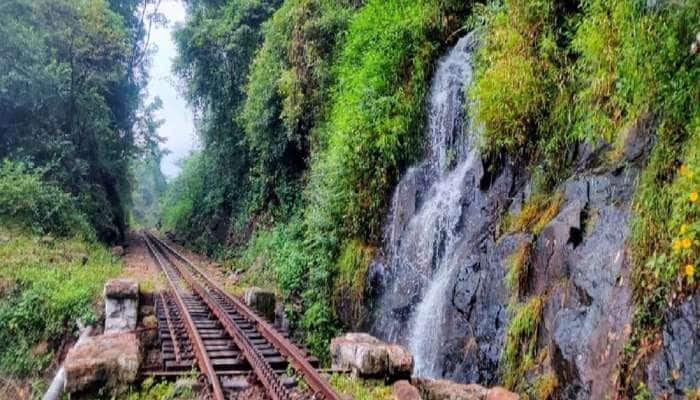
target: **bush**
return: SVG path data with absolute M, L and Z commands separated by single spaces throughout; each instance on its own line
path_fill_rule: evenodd
M 38 233 L 51 233 L 62 236 L 81 235 L 87 238 L 94 238 L 94 231 L 83 214 L 78 209 L 74 198 L 54 185 L 42 180 L 43 170 L 33 168 L 26 164 L 4 160 L 0 166 L 0 221 L 11 223 L 27 227 Z
M 552 46 L 553 29 L 552 25 L 554 4 L 551 0 L 538 0 L 533 3 L 516 0 L 506 0 L 501 6 L 481 7 L 481 19 L 486 21 L 481 37 L 483 42 L 477 53 L 477 65 L 474 84 L 468 91 L 473 101 L 470 111 L 478 123 L 483 126 L 483 143 L 487 151 L 495 153 L 502 152 L 514 154 L 522 151 L 524 145 L 536 143 L 544 128 L 537 123 L 546 115 L 545 108 L 550 99 L 552 80 L 554 74 L 549 52 Z

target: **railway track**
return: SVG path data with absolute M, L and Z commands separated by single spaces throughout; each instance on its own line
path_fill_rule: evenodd
M 197 266 L 166 243 L 147 232 L 143 237 L 151 254 L 166 276 L 170 290 L 156 296 L 155 303 L 159 336 L 161 340 L 163 374 L 178 375 L 197 370 L 210 398 L 217 400 L 249 398 L 250 382 L 256 382 L 264 386 L 265 396 L 275 400 L 300 399 L 337 400 L 341 399 L 321 377 L 316 369 L 318 361 L 289 339 L 288 335 L 260 316 L 237 298 L 229 295 Z

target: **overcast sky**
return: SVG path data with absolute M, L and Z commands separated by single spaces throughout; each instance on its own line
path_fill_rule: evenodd
M 167 27 L 155 28 L 151 35 L 151 42 L 159 48 L 153 56 L 148 89 L 150 99 L 159 96 L 163 102 L 163 108 L 158 113 L 158 118 L 166 120 L 158 134 L 168 139 L 164 146 L 172 152 L 164 158 L 161 167 L 164 174 L 170 178 L 176 176 L 179 172 L 176 162 L 190 152 L 195 147 L 195 141 L 192 111 L 188 107 L 185 101 L 178 93 L 176 89 L 176 81 L 171 70 L 172 61 L 176 54 L 176 48 L 171 36 L 172 29 L 176 23 L 184 21 L 185 17 L 185 8 L 181 2 L 174 0 L 164 0 L 161 4 L 159 9 L 169 20 Z

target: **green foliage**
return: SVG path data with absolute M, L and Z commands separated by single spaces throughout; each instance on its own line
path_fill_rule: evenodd
M 268 208 L 281 207 L 288 214 L 299 196 L 301 175 L 305 169 L 309 152 L 310 134 L 323 115 L 326 105 L 322 101 L 329 96 L 328 90 L 332 81 L 330 66 L 332 50 L 339 32 L 344 31 L 350 14 L 350 8 L 343 2 L 323 0 L 291 0 L 285 2 L 264 26 L 265 40 L 252 65 L 246 89 L 246 99 L 241 118 L 245 127 L 245 137 L 252 163 L 250 174 L 251 187 L 248 196 L 248 207 L 255 211 Z
M 224 209 L 224 188 L 220 187 L 219 177 L 208 172 L 215 167 L 215 159 L 203 152 L 193 154 L 183 161 L 180 174 L 170 183 L 162 200 L 161 221 L 164 229 L 176 232 L 177 236 L 200 250 L 210 253 L 217 249 L 219 245 L 222 227 L 225 223 Z M 210 212 L 218 212 L 214 217 L 210 216 Z
M 379 240 L 379 224 L 391 187 L 405 167 L 420 154 L 424 115 L 423 104 L 432 62 L 447 36 L 456 30 L 468 5 L 457 1 L 369 1 L 358 8 L 358 1 L 286 0 L 261 28 L 261 23 L 280 2 L 231 0 L 217 3 L 201 2 L 191 5 L 187 23 L 176 34 L 179 50 L 176 72 L 186 81 L 186 94 L 201 116 L 203 150 L 186 164 L 182 175 L 171 186 L 163 204 L 163 224 L 190 244 L 214 253 L 226 241 L 227 253 L 236 256 L 233 263 L 246 279 L 256 271 L 263 277 L 275 276 L 275 285 L 288 301 L 290 314 L 304 313 L 295 319 L 307 334 L 307 342 L 318 355 L 326 354 L 328 337 L 336 332 L 339 318 L 330 299 L 350 294 L 358 300 L 373 244 Z M 246 248 L 237 249 L 251 238 Z
M 472 112 L 479 124 L 484 125 L 483 141 L 487 151 L 492 152 L 504 151 L 513 154 L 523 151 L 524 145 L 536 143 L 541 137 L 548 134 L 546 125 L 540 125 L 540 121 L 547 116 L 546 109 L 551 100 L 557 69 L 553 55 L 554 42 L 554 2 L 550 0 L 527 1 L 515 0 L 506 0 L 499 6 L 481 7 L 481 20 L 487 21 L 482 36 L 483 43 L 478 51 L 475 83 L 470 89 L 470 97 L 475 100 Z
M 86 242 L 81 239 L 49 239 L 26 233 L 22 230 L 0 225 L 0 280 L 3 289 L 0 295 L 0 374 L 14 376 L 39 375 L 51 359 L 51 352 L 59 346 L 64 335 L 73 332 L 77 321 L 87 324 L 95 323 L 96 319 L 94 312 L 104 282 L 118 273 L 120 268 L 107 249 L 95 243 Z M 33 347 L 41 341 L 48 341 L 48 350 L 36 351 Z
M 336 263 L 345 240 L 356 237 L 367 243 L 376 243 L 379 239 L 380 222 L 390 190 L 402 170 L 418 156 L 423 132 L 423 105 L 431 63 L 437 48 L 435 33 L 449 29 L 449 18 L 443 18 L 440 2 L 412 2 L 393 0 L 389 1 L 369 1 L 353 15 L 336 64 L 333 68 L 336 78 L 328 119 L 318 131 L 318 145 L 313 148 L 308 184 L 305 191 L 305 211 L 306 241 L 310 255 L 308 288 L 303 297 L 307 308 L 303 325 L 324 329 L 324 325 L 312 322 L 316 315 L 331 315 L 329 300 L 334 280 L 338 275 Z
M 150 143 L 150 136 L 137 128 L 140 91 L 145 85 L 143 27 L 146 22 L 133 16 L 142 1 L 126 0 L 114 6 L 106 1 L 60 0 L 10 0 L 3 3 L 0 18 L 0 100 L 0 158 L 29 161 L 38 166 L 46 168 L 46 175 L 64 190 L 80 198 L 78 205 L 87 216 L 102 240 L 119 240 L 124 236 L 126 207 L 129 203 L 128 168 L 131 156 L 142 143 Z
M 190 184 L 193 188 L 175 188 L 184 193 L 181 206 L 172 195 L 166 206 L 175 210 L 165 210 L 168 225 L 187 242 L 212 253 L 228 240 L 231 228 L 240 228 L 235 236 L 247 241 L 252 230 L 242 229 L 257 222 L 248 216 L 247 198 L 251 188 L 248 178 L 252 158 L 248 151 L 244 129 L 240 116 L 245 100 L 246 83 L 250 65 L 263 38 L 261 26 L 279 4 L 279 0 L 232 0 L 221 2 L 190 4 L 187 21 L 176 30 L 174 36 L 178 49 L 174 70 L 184 84 L 184 93 L 199 117 L 199 134 L 202 145 L 201 154 L 188 164 L 187 177 L 180 182 Z
M 5 160 L 0 165 L 0 221 L 24 226 L 38 233 L 51 233 L 62 236 L 82 235 L 89 239 L 94 237 L 94 231 L 83 214 L 78 209 L 75 199 L 53 184 L 47 183 L 41 180 L 45 170 L 32 169 L 26 165 Z

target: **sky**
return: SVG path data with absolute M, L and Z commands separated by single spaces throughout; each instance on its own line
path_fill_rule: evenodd
M 174 178 L 179 172 L 177 161 L 187 155 L 195 146 L 196 141 L 194 132 L 193 113 L 176 89 L 176 79 L 171 70 L 172 61 L 176 55 L 176 48 L 171 36 L 175 23 L 185 21 L 185 9 L 183 4 L 176 0 L 164 0 L 160 5 L 159 11 L 163 13 L 169 21 L 168 26 L 154 28 L 151 34 L 151 43 L 157 47 L 157 51 L 153 56 L 148 87 L 149 98 L 160 97 L 163 102 L 163 108 L 157 112 L 157 118 L 166 120 L 157 133 L 168 141 L 163 145 L 172 153 L 164 157 L 160 167 L 167 178 Z

